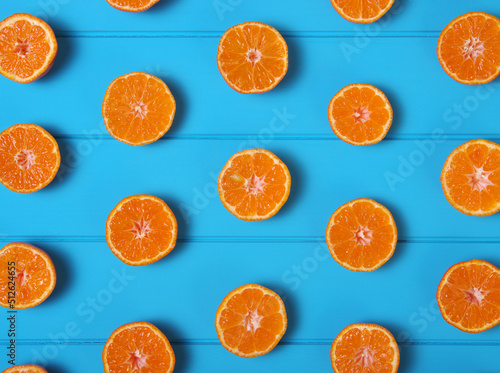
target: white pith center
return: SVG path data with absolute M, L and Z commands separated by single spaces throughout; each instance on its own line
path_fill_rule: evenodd
M 19 168 L 23 170 L 27 170 L 31 168 L 35 163 L 36 156 L 35 155 L 31 150 L 20 150 L 14 157 L 16 163 Z
M 142 102 L 137 102 L 134 104 L 132 104 L 132 110 L 135 116 L 138 117 L 143 118 L 147 115 L 148 111 L 147 104 L 145 104 Z
M 259 316 L 256 310 L 252 310 L 247 312 L 243 319 L 242 324 L 245 329 L 253 333 L 260 327 L 260 323 L 263 317 L 264 316 Z
M 16 271 L 16 281 L 21 287 L 25 285 L 28 280 L 29 280 L 31 276 L 28 273 L 27 274 L 25 269 L 21 269 Z
M 462 52 L 465 57 L 474 59 L 483 54 L 485 49 L 484 44 L 483 42 L 479 40 L 479 38 L 472 36 L 465 43 L 462 48 Z
M 245 184 L 245 188 L 249 194 L 255 194 L 262 193 L 264 189 L 264 188 L 267 184 L 264 180 L 264 176 L 258 177 L 254 174 L 248 179 L 246 179 Z
M 129 230 L 134 234 L 136 239 L 141 239 L 145 237 L 147 238 L 149 234 L 152 230 L 150 227 L 150 222 L 145 220 L 143 219 L 145 218 L 141 218 L 141 220 L 136 222 L 135 220 L 133 223 L 133 228 Z
M 371 350 L 367 347 L 360 347 L 356 352 L 354 359 L 355 359 L 355 363 L 363 368 L 365 367 L 369 367 L 373 364 L 374 360 L 374 354 L 372 350 Z
M 468 179 L 469 184 L 473 190 L 482 191 L 486 189 L 489 185 L 493 185 L 493 184 L 489 179 L 489 175 L 494 171 L 484 171 L 483 168 L 474 167 L 475 171 L 471 174 L 465 175 L 469 178 Z
M 485 297 L 485 293 L 478 288 L 474 287 L 473 286 L 470 290 L 464 291 L 464 295 L 467 301 L 471 303 L 472 304 L 480 305 L 482 301 Z
M 18 54 L 19 56 L 23 58 L 27 56 L 30 52 L 30 44 L 25 40 L 17 39 L 17 41 L 15 44 L 14 49 L 14 53 Z
M 250 49 L 246 54 L 247 61 L 252 63 L 253 64 L 259 62 L 262 56 L 262 54 L 259 50 L 255 49 Z
M 370 118 L 371 111 L 369 111 L 367 107 L 358 107 L 354 112 L 353 116 L 356 122 L 362 124 L 369 120 Z
M 354 230 L 355 235 L 355 239 L 357 243 L 357 244 L 366 245 L 370 243 L 371 239 L 372 239 L 373 231 L 365 227 L 360 226 L 355 232 Z
M 146 360 L 147 356 L 141 354 L 139 350 L 134 351 L 136 352 L 131 353 L 128 361 L 132 367 L 132 371 L 139 370 L 146 365 Z

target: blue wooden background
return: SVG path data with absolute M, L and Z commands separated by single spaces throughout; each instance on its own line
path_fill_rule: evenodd
M 304 1 L 224 0 L 164 0 L 142 14 L 127 14 L 114 9 L 103 0 L 16 0 L 0 5 L 0 20 L 16 12 L 27 12 L 45 19 L 55 30 L 60 49 L 53 70 L 41 80 L 25 86 L 0 78 L 1 130 L 16 123 L 37 123 L 55 135 L 62 152 L 61 170 L 52 184 L 39 192 L 25 196 L 0 188 L 0 244 L 22 239 L 47 251 L 54 260 L 59 280 L 51 297 L 40 306 L 18 312 L 18 363 L 39 363 L 53 373 L 102 372 L 101 350 L 112 330 L 127 322 L 143 320 L 155 323 L 170 339 L 177 357 L 176 372 L 331 372 L 329 352 L 331 342 L 342 328 L 353 322 L 376 322 L 390 329 L 401 344 L 401 372 L 499 372 L 500 326 L 479 334 L 467 334 L 447 324 L 439 314 L 434 294 L 445 270 L 458 261 L 479 258 L 500 266 L 500 215 L 481 218 L 465 216 L 452 208 L 443 197 L 439 177 L 446 156 L 458 145 L 477 136 L 500 142 L 498 115 L 500 83 L 494 82 L 481 87 L 460 85 L 447 76 L 438 63 L 435 52 L 438 34 L 453 18 L 468 11 L 481 10 L 500 16 L 500 3 L 490 0 L 400 0 L 379 22 L 369 25 L 355 25 L 342 19 L 327 0 Z M 114 141 L 104 128 L 100 109 L 106 87 L 115 77 L 133 71 L 144 71 L 160 77 L 170 86 L 178 105 L 172 129 L 157 143 L 137 148 Z M 284 297 L 290 325 L 281 343 L 269 355 L 249 360 L 236 357 L 220 347 L 213 324 L 215 312 L 222 298 L 233 288 L 252 281 L 273 288 Z M 227 159 L 238 150 L 260 146 L 275 152 L 289 166 L 293 186 L 288 202 L 276 216 L 265 222 L 241 222 L 224 209 L 217 195 L 216 178 Z M 219 37 L 232 25 L 250 20 L 266 22 L 281 31 L 290 47 L 290 67 L 287 75 L 274 91 L 260 95 L 240 95 L 228 87 L 218 72 L 215 59 Z M 400 234 L 394 258 L 374 273 L 352 273 L 335 263 L 324 245 L 324 232 L 330 215 L 341 204 L 358 197 L 374 198 L 393 211 Z M 141 193 L 156 194 L 169 204 L 179 221 L 179 242 L 171 254 L 153 265 L 136 268 L 123 264 L 107 248 L 104 231 L 107 214 L 123 197 Z M 394 108 L 394 123 L 385 140 L 375 146 L 355 147 L 341 142 L 331 131 L 327 117 L 328 100 L 344 85 L 356 82 L 373 83 L 386 93 Z M 6 368 L 7 322 L 5 309 L 0 320 L 0 368 Z

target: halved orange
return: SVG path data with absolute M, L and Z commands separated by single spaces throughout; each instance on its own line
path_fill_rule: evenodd
M 248 284 L 239 287 L 232 291 L 224 298 L 217 311 L 215 319 L 215 327 L 220 341 L 224 348 L 238 356 L 248 358 L 264 355 L 271 351 L 278 343 L 286 331 L 287 325 L 287 319 L 285 307 L 283 301 L 275 292 L 260 285 Z
M 108 3 L 115 8 L 123 11 L 132 12 L 140 12 L 144 11 L 148 9 L 158 2 L 160 0 L 107 0 Z
M 395 0 L 358 0 L 354 1 L 350 0 L 331 0 L 332 5 L 343 18 L 351 22 L 360 23 L 369 23 L 379 20 L 392 6 Z
M 15 242 L 6 245 L 0 251 L 0 306 L 12 309 L 23 309 L 35 307 L 47 299 L 54 289 L 56 282 L 56 274 L 54 266 L 51 259 L 44 251 L 29 244 L 19 242 Z
M 35 365 L 19 365 L 17 366 L 13 366 L 2 371 L 2 373 L 47 373 L 47 371 L 43 368 L 39 366 Z
M 486 261 L 473 259 L 475 260 L 458 263 L 449 268 L 440 282 L 437 291 L 437 300 L 442 316 L 448 323 L 465 332 L 474 333 L 485 331 L 500 323 L 500 270 Z
M 103 101 L 102 112 L 105 125 L 110 134 L 119 141 L 136 146 L 152 143 L 162 137 L 170 128 L 174 118 L 176 107 L 175 100 L 168 87 L 163 81 L 153 75 L 141 72 L 133 72 L 119 77 L 112 81 L 107 90 Z
M 377 269 L 389 260 L 393 255 L 397 241 L 397 229 L 393 216 L 387 208 L 374 200 L 363 198 L 351 201 L 339 207 L 330 218 L 326 231 L 326 240 L 332 257 L 341 265 L 349 270 L 365 272 Z
M 103 350 L 102 357 L 105 373 L 170 373 L 174 370 L 175 362 L 175 357 L 174 352 L 168 340 L 162 332 L 155 325 L 145 322 L 134 322 L 122 326 L 116 329 L 107 340 Z
M 0 73 L 10 79 L 20 83 L 29 83 L 38 79 L 44 75 L 49 71 L 53 64 L 58 48 L 57 42 L 53 31 L 47 23 L 37 17 L 24 13 L 16 13 L 0 22 Z
M 453 150 L 446 160 L 441 173 L 441 184 L 446 198 L 451 205 L 459 211 L 467 215 L 480 216 L 492 215 L 500 210 L 500 145 L 493 142 L 481 139 L 475 139 L 465 143 Z
M 288 69 L 288 48 L 284 39 L 278 31 L 269 25 L 258 22 L 246 22 L 232 27 L 225 32 L 220 40 L 217 56 L 217 66 L 227 84 L 236 91 L 242 93 L 259 93 L 266 92 L 274 88 L 284 77 Z
M 360 323 L 356 323 L 350 325 L 343 329 L 333 342 L 330 353 L 333 370 L 337 373 L 395 373 L 398 371 L 400 356 L 398 346 L 395 339 L 391 333 L 385 328 L 376 324 Z
M 56 141 L 48 132 L 38 125 L 30 124 L 18 124 L 8 128 L 0 133 L 0 182 L 9 189 L 15 192 L 22 193 L 29 193 L 37 191 L 48 185 L 54 178 L 59 168 L 61 159 L 58 145 Z
M 177 235 L 177 221 L 172 211 L 164 201 L 157 197 L 149 195 L 133 195 L 119 202 L 109 215 L 106 224 L 106 237 L 108 245 L 114 254 L 125 263 L 134 266 L 146 265 L 157 261 L 164 257 L 175 247 Z
M 377 88 L 369 84 L 358 83 L 356 84 L 351 84 L 343 88 L 331 99 L 328 110 L 328 116 L 331 127 L 334 132 L 341 140 L 354 145 L 366 145 L 378 143 L 385 137 L 391 126 L 393 118 L 393 112 L 389 101 L 383 92 Z
M 484 12 L 470 12 L 456 18 L 441 32 L 437 46 L 437 56 L 442 67 L 448 75 L 458 82 L 465 84 L 482 84 L 494 80 L 500 73 L 500 20 L 496 17 Z
M 218 178 L 218 185 L 219 195 L 224 207 L 239 219 L 246 220 L 265 220 L 276 214 L 288 199 L 291 185 L 291 178 L 287 166 L 273 153 L 264 149 L 251 149 L 236 153 L 227 161 Z

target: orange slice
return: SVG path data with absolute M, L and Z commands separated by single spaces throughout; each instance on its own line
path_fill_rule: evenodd
M 333 342 L 331 349 L 331 359 L 333 370 L 337 373 L 396 373 L 398 370 L 400 357 L 398 346 L 394 337 L 388 330 L 376 324 L 358 323 L 350 325 L 343 329 Z
M 56 283 L 56 274 L 54 266 L 49 256 L 43 251 L 29 244 L 18 242 L 7 244 L 7 245 L 0 250 L 0 306 L 12 309 L 23 309 L 35 307 L 46 300 L 52 292 Z
M 485 331 L 500 323 L 500 270 L 488 262 L 480 260 L 472 260 L 453 265 L 445 274 L 438 287 L 437 294 L 437 301 L 443 317 L 448 323 L 465 332 L 474 333 Z
M 121 326 L 113 332 L 105 344 L 102 355 L 103 364 L 105 373 L 154 373 L 158 372 L 165 373 L 170 373 L 174 370 L 175 360 L 174 352 L 168 340 L 162 332 L 155 326 L 146 322 L 135 322 Z
M 0 182 L 9 189 L 15 192 L 22 193 L 29 193 L 37 191 L 48 185 L 54 178 L 59 168 L 61 159 L 58 145 L 55 139 L 45 130 L 39 126 L 31 124 L 18 124 L 8 128 L 0 133 Z
M 275 292 L 262 286 L 253 284 L 248 284 L 239 287 L 229 293 L 223 300 L 216 313 L 215 326 L 220 341 L 224 348 L 238 356 L 248 358 L 264 355 L 271 351 L 278 343 L 286 331 L 287 323 L 287 318 L 284 304 L 282 300 Z
M 166 84 L 155 76 L 141 72 L 134 72 L 116 78 L 108 87 L 103 101 L 102 112 L 105 125 L 110 134 L 119 141 L 136 146 L 148 144 L 154 142 L 163 136 L 170 128 L 175 114 L 176 106 L 174 98 Z
M 465 84 L 483 84 L 493 80 L 500 74 L 500 20 L 494 16 L 483 12 L 470 12 L 456 18 L 442 31 L 438 40 L 437 53 L 440 64 L 448 75 L 458 82 Z
M 377 269 L 389 260 L 393 255 L 397 241 L 397 228 L 391 213 L 387 208 L 373 200 L 364 198 L 351 201 L 338 208 L 330 218 L 326 231 L 326 240 L 332 257 L 341 265 L 349 270 L 365 272 Z
M 341 89 L 331 100 L 329 105 L 328 114 L 329 121 L 332 129 L 341 140 L 354 145 L 366 145 L 378 143 L 385 137 L 391 126 L 393 117 L 392 107 L 384 93 L 374 86 L 367 84 L 358 83 L 349 85 Z
M 493 142 L 481 139 L 469 141 L 465 143 L 453 150 L 446 160 L 441 175 L 441 184 L 446 198 L 451 205 L 459 211 L 467 215 L 480 216 L 492 215 L 500 210 L 500 145 Z
M 351 22 L 360 23 L 369 23 L 377 21 L 379 19 L 392 7 L 394 0 L 358 0 L 354 1 L 350 0 L 331 0 L 332 5 L 343 18 Z
M 134 195 L 121 200 L 109 215 L 106 224 L 106 237 L 108 245 L 114 254 L 125 263 L 134 266 L 139 266 L 156 262 L 168 254 L 175 247 L 177 235 L 177 221 L 171 210 L 165 202 L 159 198 L 149 195 Z
M 219 196 L 225 208 L 238 218 L 244 220 L 265 220 L 276 214 L 288 199 L 291 185 L 291 178 L 287 167 L 278 157 L 271 152 L 263 149 L 251 149 L 236 153 L 227 162 L 219 175 L 218 184 Z
M 113 7 L 122 11 L 133 12 L 140 12 L 144 11 L 148 9 L 158 2 L 160 0 L 107 0 L 108 3 Z
M 0 73 L 10 79 L 20 83 L 29 83 L 38 79 L 47 73 L 52 66 L 57 53 L 58 45 L 53 31 L 47 23 L 40 19 L 31 15 L 24 13 L 17 13 L 3 20 L 0 24 Z
M 263 23 L 255 22 L 246 22 L 229 28 L 223 35 L 218 46 L 217 61 L 218 68 L 228 86 L 241 93 L 259 93 L 266 92 L 274 88 L 286 74 L 288 67 L 288 48 L 286 42 L 278 31 L 272 27 Z
M 47 371 L 43 368 L 39 366 L 35 365 L 19 365 L 17 366 L 13 366 L 2 371 L 2 373 L 47 373 Z

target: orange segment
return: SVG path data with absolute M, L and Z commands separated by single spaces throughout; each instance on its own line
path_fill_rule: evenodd
M 170 128 L 175 114 L 176 106 L 174 98 L 166 84 L 155 76 L 141 72 L 134 72 L 116 78 L 108 87 L 103 101 L 102 112 L 106 127 L 110 134 L 118 140 L 131 145 L 137 146 L 151 143 L 162 137 Z
M 332 257 L 341 265 L 349 270 L 366 272 L 375 270 L 388 261 L 394 253 L 397 241 L 397 228 L 391 213 L 387 208 L 373 200 L 364 198 L 351 201 L 338 208 L 330 218 L 326 231 L 326 240 Z
M 456 18 L 442 31 L 438 40 L 437 53 L 440 64 L 448 75 L 458 82 L 465 84 L 483 84 L 493 80 L 500 74 L 500 20 L 496 17 L 483 12 L 470 12 Z
M 48 24 L 41 19 L 25 13 L 17 13 L 3 20 L 0 24 L 0 73 L 10 79 L 20 83 L 29 83 L 38 79 L 47 73 L 51 68 L 57 52 L 58 46 L 54 33 Z
M 500 145 L 493 142 L 481 139 L 469 141 L 456 148 L 448 157 L 445 162 L 441 175 L 441 184 L 446 198 L 451 205 L 459 211 L 467 215 L 480 216 L 492 215 L 500 210 Z
M 6 369 L 1 373 L 47 373 L 47 371 L 43 368 L 39 366 L 35 365 L 17 365 L 19 366 L 14 366 Z
M 103 350 L 102 357 L 105 373 L 154 373 L 158 372 L 165 373 L 170 373 L 174 370 L 175 360 L 174 352 L 168 340 L 165 336 L 158 328 L 151 324 L 146 322 L 133 322 L 135 323 L 126 324 L 115 330 L 108 339 Z
M 29 193 L 37 191 L 48 185 L 54 178 L 59 168 L 61 159 L 57 141 L 45 130 L 39 126 L 31 124 L 18 124 L 8 128 L 0 133 L 0 182 L 9 189 L 15 192 L 22 193 Z
M 243 220 L 265 220 L 276 214 L 287 200 L 290 192 L 291 178 L 287 167 L 278 157 L 271 152 L 263 149 L 251 149 L 236 153 L 227 162 L 219 175 L 218 184 L 219 196 L 224 206 L 236 217 Z
M 286 313 L 284 304 L 280 297 L 273 291 L 262 286 L 253 284 L 246 284 L 232 291 L 224 298 L 216 313 L 215 326 L 221 344 L 230 352 L 240 357 L 251 358 L 268 353 L 276 346 L 286 331 L 287 323 Z
M 375 21 L 382 17 L 392 6 L 395 0 L 331 0 L 332 5 L 343 18 L 351 22 L 360 23 L 370 23 Z
M 480 260 L 472 260 L 453 265 L 445 274 L 438 287 L 437 294 L 437 299 L 442 316 L 448 323 L 465 332 L 474 333 L 485 331 L 500 323 L 500 270 L 488 262 Z
M 396 373 L 398 370 L 400 357 L 398 346 L 394 337 L 388 330 L 376 324 L 357 323 L 350 325 L 343 329 L 333 342 L 330 353 L 333 370 L 337 373 Z
M 272 27 L 263 23 L 255 22 L 247 22 L 232 27 L 223 34 L 218 47 L 217 60 L 219 71 L 229 86 L 240 93 L 262 93 L 270 90 L 278 84 L 286 74 L 288 67 L 288 48 L 286 42 L 278 31 Z
M 175 247 L 177 235 L 177 222 L 174 215 L 166 203 L 159 198 L 149 195 L 134 195 L 121 200 L 109 215 L 106 224 L 106 237 L 108 245 L 114 254 L 126 264 L 137 266 L 149 264 L 157 261 L 167 255 Z
M 341 140 L 354 145 L 365 145 L 374 144 L 382 140 L 386 135 L 392 123 L 393 115 L 392 107 L 384 93 L 374 86 L 367 84 L 358 83 L 349 85 L 341 89 L 331 100 L 329 105 L 328 114 L 329 121 L 332 129 Z
M 52 292 L 56 283 L 56 274 L 54 266 L 49 256 L 43 251 L 31 245 L 25 243 L 15 242 L 7 245 L 0 251 L 0 306 L 12 309 L 24 309 L 34 307 L 46 300 Z
M 148 9 L 158 2 L 160 0 L 107 0 L 108 3 L 115 8 L 123 11 L 132 12 L 140 12 L 144 11 Z

